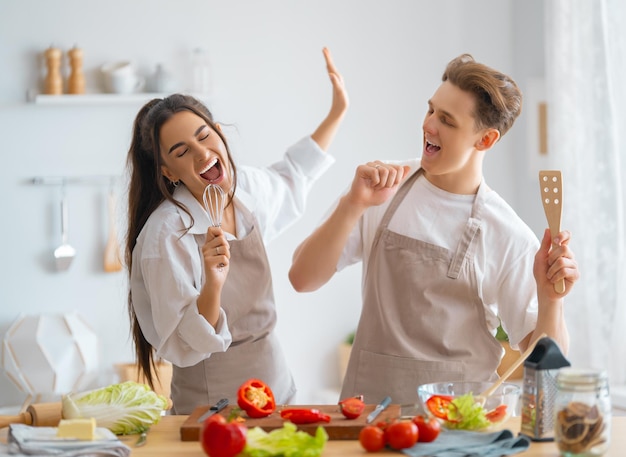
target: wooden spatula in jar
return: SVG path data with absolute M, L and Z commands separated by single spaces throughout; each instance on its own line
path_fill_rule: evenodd
M 542 202 L 548 223 L 550 231 L 552 237 L 556 236 L 561 230 L 562 204 L 563 195 L 562 186 L 562 176 L 561 171 L 555 170 L 541 170 L 539 173 L 539 181 L 540 185 Z M 557 293 L 564 293 L 565 289 L 565 284 L 563 279 L 554 284 L 554 288 Z

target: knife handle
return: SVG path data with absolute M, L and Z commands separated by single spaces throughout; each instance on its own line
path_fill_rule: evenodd
M 212 407 L 211 409 L 215 409 L 215 410 L 219 411 L 223 409 L 229 404 L 229 400 L 227 398 L 223 398 Z

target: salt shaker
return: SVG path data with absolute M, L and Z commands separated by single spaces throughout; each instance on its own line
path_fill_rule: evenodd
M 611 432 L 611 406 L 607 373 L 603 370 L 586 370 L 570 368 L 563 368 L 557 375 L 557 393 L 555 401 L 555 440 L 561 456 L 574 457 L 594 457 L 603 455 L 609 448 Z

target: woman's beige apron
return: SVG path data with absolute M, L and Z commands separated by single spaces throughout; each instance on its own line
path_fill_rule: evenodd
M 340 398 L 363 394 L 367 403 L 377 403 L 389 394 L 397 404 L 413 404 L 417 402 L 417 386 L 424 383 L 453 380 L 487 381 L 498 378 L 495 372 L 503 350 L 486 326 L 483 304 L 479 296 L 474 264 L 475 251 L 480 239 L 481 213 L 488 192 L 484 183 L 480 186 L 462 237 L 455 252 L 390 231 L 388 225 L 398 207 L 418 177 L 424 172 L 420 169 L 401 186 L 383 217 L 374 239 L 363 288 L 363 307 Z
M 173 367 L 172 389 L 173 414 L 190 414 L 197 406 L 213 404 L 223 398 L 228 398 L 231 405 L 236 405 L 237 388 L 249 378 L 261 379 L 269 385 L 275 395 L 277 404 L 287 404 L 296 392 L 295 384 L 280 345 L 273 331 L 276 323 L 276 313 L 272 285 L 271 273 L 265 248 L 255 220 L 253 228 L 244 239 L 229 240 L 231 257 L 228 276 L 222 291 L 221 299 L 232 337 L 232 343 L 225 353 L 214 353 L 207 359 L 191 367 Z M 204 235 L 196 235 L 200 250 L 204 240 Z

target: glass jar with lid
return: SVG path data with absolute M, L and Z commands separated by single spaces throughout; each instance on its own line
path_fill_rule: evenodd
M 556 377 L 557 389 L 555 401 L 555 441 L 562 457 L 593 457 L 603 455 L 608 449 L 610 445 L 611 427 L 611 406 L 607 373 L 602 370 L 584 370 L 567 367 L 560 369 Z

